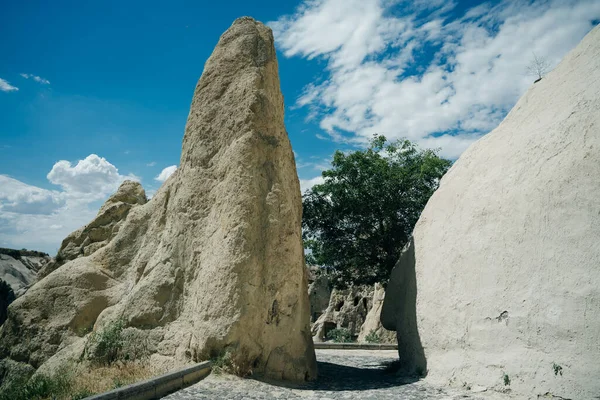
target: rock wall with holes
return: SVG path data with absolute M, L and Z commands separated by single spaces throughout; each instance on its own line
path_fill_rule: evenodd
M 434 382 L 476 385 L 501 391 L 509 390 L 522 398 L 557 398 L 590 399 L 600 395 L 600 32 L 598 25 L 546 77 L 531 86 L 498 127 L 468 148 L 443 178 L 438 189 L 430 199 L 414 229 L 412 241 L 407 245 L 391 275 L 382 314 L 383 326 L 397 331 L 400 359 L 409 373 L 427 373 L 428 379 Z
M 345 328 L 349 330 L 353 338 L 357 339 L 363 324 L 369 311 L 372 306 L 373 288 L 369 286 L 359 286 L 346 289 L 332 289 L 328 306 L 314 323 L 312 327 L 313 340 L 319 342 L 327 340 L 328 338 L 327 334 L 333 329 Z
M 391 343 L 395 341 L 395 332 L 383 328 L 380 321 L 380 317 L 385 291 L 381 285 L 352 287 L 347 289 L 326 289 L 328 283 L 325 277 L 321 277 L 315 279 L 313 283 L 309 288 L 309 294 L 311 298 L 311 304 L 316 304 L 312 316 L 312 330 L 313 340 L 317 342 L 327 341 L 329 332 L 334 329 L 344 328 L 349 330 L 355 342 Z M 326 292 L 331 294 L 327 297 L 327 304 L 322 298 Z

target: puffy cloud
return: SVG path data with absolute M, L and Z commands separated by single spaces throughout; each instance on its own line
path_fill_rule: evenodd
M 167 180 L 177 169 L 177 165 L 173 165 L 163 169 L 155 178 L 156 181 L 163 182 Z
M 303 194 L 308 190 L 314 186 L 314 185 L 323 183 L 324 182 L 324 178 L 322 176 L 318 176 L 310 179 L 300 179 L 300 185 L 301 193 Z
M 600 18 L 600 3 L 594 0 L 502 1 L 494 5 L 484 4 L 470 9 L 463 16 L 449 16 L 455 4 L 447 1 L 353 0 L 305 0 L 294 14 L 270 23 L 278 43 L 286 56 L 321 57 L 328 61 L 323 82 L 308 84 L 296 103 L 297 107 L 309 106 L 311 119 L 317 117 L 321 128 L 335 141 L 363 144 L 376 132 L 392 139 L 407 137 L 426 147 L 441 147 L 443 156 L 455 158 L 471 143 L 497 125 L 534 79 L 524 73 L 534 53 L 545 58 L 553 67 L 592 27 L 592 22 Z
M 54 164 L 47 176 L 50 182 L 61 186 L 62 191 L 49 190 L 30 185 L 5 175 L 0 175 L 0 246 L 26 248 L 44 251 L 54 255 L 63 238 L 73 231 L 88 223 L 95 215 L 102 201 L 115 191 L 124 179 L 137 179 L 134 175 L 120 175 L 118 169 L 104 158 L 92 154 L 83 160 L 78 161 L 74 166 L 68 161 L 60 161 Z
M 19 90 L 17 87 L 13 86 L 7 81 L 1 78 L 0 79 L 0 91 L 7 92 L 13 91 L 17 91 Z
M 41 84 L 45 84 L 46 85 L 50 84 L 50 80 L 49 82 L 48 80 L 32 74 L 28 74 L 22 73 L 19 75 L 26 79 L 30 79 L 30 78 L 37 82 Z
M 25 184 L 17 180 L 4 175 L 0 175 L 0 211 L 27 214 L 50 214 L 65 205 L 65 196 L 57 191 L 52 191 Z
M 83 194 L 94 199 L 102 198 L 109 194 L 113 193 L 123 181 L 127 179 L 139 181 L 139 178 L 133 175 L 124 176 L 119 174 L 118 169 L 104 158 L 95 154 L 91 154 L 83 160 L 79 160 L 75 166 L 72 166 L 71 162 L 63 160 L 56 162 L 47 176 L 48 180 L 52 183 L 61 186 L 65 192 L 73 196 L 79 196 Z

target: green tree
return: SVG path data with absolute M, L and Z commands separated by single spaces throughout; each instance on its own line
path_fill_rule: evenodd
M 15 295 L 11 287 L 8 283 L 1 279 L 0 280 L 0 325 L 2 325 L 7 318 L 7 309 L 10 304 L 15 300 Z
M 306 248 L 310 250 L 306 262 L 323 266 L 336 287 L 344 287 L 350 284 L 372 284 L 386 281 L 411 233 L 413 228 L 428 200 L 438 186 L 440 179 L 451 165 L 451 161 L 439 157 L 436 150 L 421 150 L 412 142 L 405 140 L 388 143 L 384 136 L 375 136 L 367 149 L 346 154 L 340 151 L 334 153 L 331 169 L 323 172 L 324 183 L 314 186 L 303 195 L 303 237 Z

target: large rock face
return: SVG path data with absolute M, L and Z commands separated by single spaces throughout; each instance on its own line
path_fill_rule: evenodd
M 270 378 L 301 380 L 315 378 L 316 362 L 309 328 L 309 308 L 301 235 L 301 196 L 292 152 L 283 121 L 284 105 L 279 83 L 277 62 L 271 30 L 250 18 L 240 18 L 223 34 L 207 63 L 195 91 L 185 131 L 179 168 L 148 203 L 131 208 L 116 234 L 107 244 L 88 255 L 74 259 L 49 274 L 9 307 L 9 318 L 0 331 L 0 356 L 46 368 L 70 356 L 79 357 L 85 328 L 97 329 L 118 319 L 148 338 L 155 351 L 151 362 L 175 365 L 208 358 L 226 348 L 233 348 L 237 361 Z
M 124 181 L 120 186 L 117 192 L 110 197 L 101 207 L 95 219 L 90 223 L 67 236 L 63 241 L 55 259 L 48 263 L 38 273 L 40 279 L 44 277 L 65 263 L 76 258 L 90 255 L 97 250 L 105 246 L 111 239 L 115 237 L 128 214 L 131 208 L 135 206 L 145 204 L 147 200 L 144 189 L 139 182 L 129 181 Z
M 392 274 L 383 309 L 382 322 L 389 329 L 397 329 L 400 358 L 409 370 L 429 370 L 429 379 L 445 382 L 452 381 L 510 390 L 528 396 L 551 394 L 568 398 L 591 398 L 600 394 L 600 181 L 600 27 L 596 27 L 549 75 L 528 90 L 498 128 L 471 146 L 460 158 L 442 180 L 440 187 L 429 201 L 414 230 L 412 243 L 407 246 Z

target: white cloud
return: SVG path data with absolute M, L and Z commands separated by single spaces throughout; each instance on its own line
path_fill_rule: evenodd
M 177 165 L 173 165 L 163 169 L 155 178 L 156 181 L 163 182 L 167 180 L 177 169 Z
M 152 162 L 146 164 L 147 167 L 152 167 L 156 165 L 156 162 L 152 161 Z
M 73 196 L 78 196 L 82 194 L 90 196 L 94 199 L 102 198 L 116 191 L 119 185 L 126 179 L 138 181 L 141 180 L 134 175 L 130 175 L 124 176 L 118 173 L 118 169 L 104 158 L 100 157 L 95 154 L 91 154 L 83 160 L 79 160 L 74 167 L 69 161 L 62 160 L 55 163 L 52 169 L 47 176 L 48 180 L 53 184 L 60 185 L 65 192 Z
M 533 52 L 544 57 L 554 66 L 591 29 L 593 20 L 600 18 L 600 2 L 593 0 L 552 0 L 541 2 L 513 1 L 505 0 L 493 6 L 484 4 L 471 9 L 462 17 L 452 20 L 447 17 L 455 4 L 445 1 L 438 2 L 387 0 L 305 0 L 294 15 L 283 17 L 271 24 L 278 44 L 286 56 L 319 57 L 327 59 L 326 78 L 319 84 L 308 84 L 295 106 L 309 106 L 311 116 L 317 116 L 321 127 L 334 141 L 364 143 L 375 133 L 383 134 L 392 139 L 407 137 L 425 147 L 441 147 L 443 156 L 455 158 L 472 142 L 495 127 L 534 79 L 524 74 Z
M 7 81 L 1 78 L 0 79 L 0 91 L 7 92 L 13 91 L 17 91 L 19 90 L 17 87 L 13 86 Z
M 30 79 L 30 78 L 37 82 L 41 84 L 45 84 L 46 85 L 50 84 L 50 80 L 49 82 L 48 80 L 32 74 L 28 74 L 22 73 L 19 75 L 26 79 Z
M 70 233 L 91 221 L 95 215 L 101 203 L 111 194 L 115 192 L 122 181 L 127 179 L 140 180 L 133 175 L 120 175 L 118 169 L 104 158 L 92 154 L 83 160 L 78 161 L 74 167 L 69 161 L 58 161 L 47 176 L 50 182 L 61 186 L 62 190 L 49 190 L 30 185 L 5 175 L 0 175 L 0 243 L 6 246 L 18 248 L 27 248 L 45 251 L 51 254 L 56 252 L 62 240 Z
M 301 193 L 304 194 L 307 190 L 311 188 L 315 185 L 317 184 L 321 184 L 324 182 L 324 178 L 322 176 L 318 176 L 310 179 L 300 179 L 300 185 Z
M 0 175 L 0 211 L 29 214 L 50 214 L 65 205 L 65 196 L 57 191 L 52 191 L 25 184 L 17 180 L 4 175 Z

